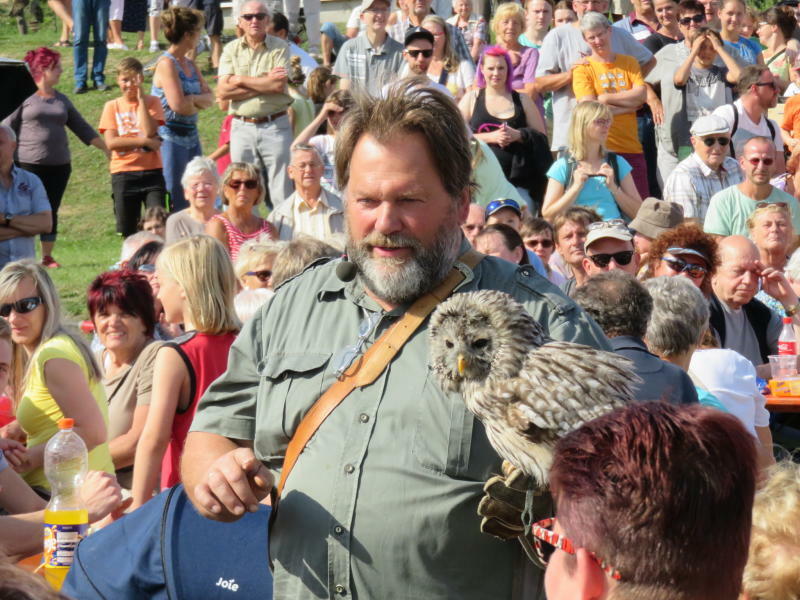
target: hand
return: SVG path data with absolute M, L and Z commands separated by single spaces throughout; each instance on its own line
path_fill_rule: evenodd
M 2 428 L 0 428 L 0 437 L 7 438 L 25 444 L 27 436 L 18 421 L 14 420 Z
M 508 143 L 514 143 L 519 141 L 523 138 L 521 132 L 517 129 L 511 127 L 505 126 L 504 129 L 508 135 L 510 142 Z
M 586 56 L 582 56 L 579 60 L 573 63 L 570 68 L 570 72 L 574 71 L 577 67 L 588 64 L 588 57 Z
M 139 75 L 137 81 L 136 85 L 137 89 L 137 99 L 140 101 L 144 101 L 145 94 L 143 89 L 144 79 L 143 75 Z
M 509 145 L 513 141 L 509 132 L 509 129 L 504 123 L 501 127 L 489 133 L 487 143 L 492 143 L 502 147 Z
M 606 162 L 604 162 L 597 172 L 605 177 L 604 181 L 606 186 L 610 190 L 614 190 L 616 187 L 616 183 L 613 168 Z
M 761 279 L 762 289 L 768 294 L 780 302 L 785 306 L 790 306 L 798 303 L 798 298 L 784 274 L 778 270 L 771 267 L 766 267 L 761 270 Z
M 654 96 L 650 99 L 648 99 L 647 103 L 651 110 L 653 116 L 653 120 L 655 125 L 662 125 L 664 122 L 664 114 L 663 105 L 661 101 L 657 96 Z
M 228 79 L 228 83 L 232 86 L 238 87 L 241 85 L 242 79 L 240 75 L 231 75 Z
M 340 113 L 344 111 L 344 108 L 332 102 L 325 102 L 321 110 L 321 113 L 327 116 Z
M 691 53 L 694 57 L 699 53 L 700 49 L 705 42 L 709 36 L 707 32 L 702 32 L 704 33 L 699 34 L 692 43 L 691 49 Z
M 89 471 L 81 487 L 81 496 L 89 512 L 89 522 L 94 523 L 116 511 L 121 512 L 122 498 L 121 489 L 114 475 L 99 471 Z M 126 505 L 131 505 L 129 500 Z
M 260 501 L 269 494 L 274 484 L 274 479 L 271 473 L 255 456 L 251 448 L 237 448 L 222 455 L 210 466 L 203 481 L 195 486 L 194 493 L 196 504 L 222 520 L 234 520 L 243 515 L 245 511 L 256 512 Z
M 144 146 L 148 148 L 153 151 L 158 151 L 160 148 L 162 142 L 160 138 L 155 136 L 150 138 L 145 138 Z
M 572 177 L 573 185 L 577 186 L 578 190 L 582 188 L 587 180 L 590 173 L 588 169 L 584 165 L 579 163 L 574 169 Z
M 718 37 L 707 31 L 706 35 L 706 39 L 710 41 L 713 49 L 718 53 L 723 49 L 723 45 Z
M 284 81 L 288 80 L 288 74 L 286 68 L 282 67 L 274 67 L 267 75 L 268 78 L 275 81 L 283 80 Z
M 27 451 L 26 446 L 18 441 L 6 438 L 0 438 L 0 450 L 4 455 L 10 466 L 16 471 L 22 467 L 27 461 Z

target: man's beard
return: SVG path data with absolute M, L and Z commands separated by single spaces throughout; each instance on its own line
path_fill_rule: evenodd
M 446 222 L 438 230 L 432 247 L 427 248 L 418 240 L 412 236 L 400 234 L 383 235 L 375 231 L 360 241 L 355 241 L 348 230 L 347 252 L 349 260 L 357 267 L 359 277 L 367 289 L 386 302 L 398 305 L 409 303 L 432 289 L 444 279 L 455 263 L 462 237 L 462 232 L 457 222 Z M 412 251 L 412 255 L 406 258 L 373 258 L 370 254 L 370 249 L 375 246 L 388 247 L 409 247 Z

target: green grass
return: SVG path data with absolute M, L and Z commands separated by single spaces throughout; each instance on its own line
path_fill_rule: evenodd
M 115 231 L 108 166 L 104 155 L 92 146 L 84 146 L 70 131 L 69 136 L 72 158 L 72 175 L 59 211 L 59 235 L 53 254 L 63 268 L 49 270 L 60 292 L 66 315 L 70 320 L 86 318 L 85 293 L 88 285 L 95 276 L 117 261 L 122 241 Z M 73 95 L 73 57 L 71 48 L 53 48 L 61 53 L 64 72 L 57 89 L 68 96 L 87 121 L 96 127 L 105 102 L 120 95 L 115 83 L 115 66 L 124 56 L 135 56 L 144 63 L 156 56 L 145 51 L 109 51 L 105 74 L 111 89 L 106 92 L 91 91 L 82 95 Z M 37 32 L 32 32 L 25 36 L 18 34 L 14 20 L 7 16 L 11 3 L 0 2 L 0 56 L 21 59 L 28 50 L 41 46 L 50 46 L 58 40 L 60 30 L 53 15 L 42 0 L 46 15 L 45 22 Z M 215 149 L 223 116 L 219 109 L 212 107 L 200 113 L 199 128 L 204 152 L 208 154 Z M 208 68 L 208 54 L 204 53 L 198 59 L 198 66 L 202 69 L 208 83 L 213 86 L 213 77 Z M 128 47 L 135 47 L 136 34 L 123 34 Z M 148 78 L 146 90 L 151 86 Z

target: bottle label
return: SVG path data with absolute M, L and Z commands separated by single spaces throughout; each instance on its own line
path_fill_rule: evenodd
M 797 341 L 778 341 L 778 355 L 797 355 Z
M 73 558 L 78 542 L 87 535 L 88 524 L 44 524 L 44 567 L 70 567 L 73 563 Z

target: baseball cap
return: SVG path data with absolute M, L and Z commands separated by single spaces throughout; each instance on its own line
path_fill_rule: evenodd
M 418 39 L 423 39 L 429 41 L 433 46 L 434 42 L 434 38 L 433 34 L 429 31 L 421 27 L 411 27 L 406 31 L 404 39 L 404 46 L 408 46 L 413 40 Z
M 485 212 L 486 219 L 503 208 L 509 208 L 515 211 L 520 216 L 523 214 L 519 205 L 515 200 L 508 198 L 498 199 L 491 202 L 487 205 Z
M 377 0 L 362 0 L 360 8 L 360 12 L 362 12 L 362 13 L 370 8 Z M 389 5 L 389 8 L 391 8 L 391 4 L 390 0 L 382 0 L 385 2 Z
M 663 233 L 681 224 L 684 219 L 683 207 L 679 204 L 650 197 L 643 201 L 634 218 L 629 225 L 630 229 L 650 239 L 654 239 Z
M 593 243 L 598 240 L 608 238 L 624 241 L 632 241 L 633 235 L 626 225 L 624 221 L 620 219 L 611 219 L 606 221 L 599 221 L 592 223 L 588 226 L 588 233 L 586 237 L 584 247 L 587 248 Z
M 690 133 L 694 136 L 703 136 L 722 133 L 730 133 L 730 126 L 724 119 L 716 115 L 711 114 L 698 117 L 690 129 Z
M 688 255 L 695 256 L 705 261 L 707 265 L 711 265 L 711 261 L 704 254 L 697 250 L 689 248 L 677 247 L 671 247 L 666 250 L 666 252 L 675 256 Z

